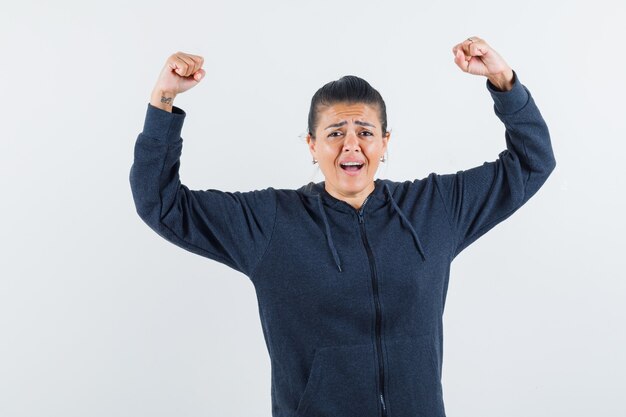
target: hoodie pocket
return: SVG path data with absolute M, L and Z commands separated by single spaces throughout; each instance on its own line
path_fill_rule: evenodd
M 388 401 L 389 411 L 396 417 L 445 417 L 439 362 L 435 353 L 434 344 L 436 339 L 431 335 L 420 335 L 387 341 L 385 345 L 388 356 L 389 371 L 388 375 L 389 379 Z
M 372 345 L 368 343 L 363 345 L 331 346 L 318 348 L 315 352 L 308 380 L 297 407 L 296 414 L 302 417 L 313 417 L 330 416 L 353 417 L 373 416 L 378 414 L 377 391 L 377 375 L 375 366 L 376 362 Z

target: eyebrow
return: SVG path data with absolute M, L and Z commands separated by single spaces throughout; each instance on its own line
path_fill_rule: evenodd
M 340 127 L 348 123 L 344 120 L 344 121 L 338 123 L 332 124 L 326 127 L 325 130 L 329 129 L 330 128 Z M 358 120 L 354 122 L 355 124 L 363 126 L 369 126 L 375 128 L 375 126 L 374 125 L 367 122 L 358 121 Z

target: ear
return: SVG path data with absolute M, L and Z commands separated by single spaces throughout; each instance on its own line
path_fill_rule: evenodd
M 384 154 L 387 150 L 388 141 L 390 140 L 391 136 L 391 132 L 388 131 L 383 137 L 383 152 Z
M 310 133 L 308 133 L 306 139 L 308 146 L 312 156 L 315 157 L 315 150 L 316 140 L 313 139 Z

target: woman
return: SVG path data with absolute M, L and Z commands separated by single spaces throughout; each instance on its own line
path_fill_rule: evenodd
M 202 57 L 179 52 L 169 57 L 151 96 L 142 133 L 137 138 L 130 180 L 138 214 L 155 231 L 169 241 L 189 251 L 227 265 L 247 275 L 254 283 L 264 335 L 271 361 L 272 416 L 393 417 L 445 417 L 441 380 L 443 335 L 442 321 L 451 262 L 461 251 L 523 205 L 539 189 L 556 166 L 548 129 L 527 88 L 521 84 L 516 74 L 484 40 L 473 36 L 453 47 L 454 61 L 464 72 L 487 77 L 486 86 L 493 99 L 495 113 L 505 126 L 506 148 L 495 161 L 452 174 L 430 174 L 426 178 L 401 182 L 373 178 L 382 161 L 391 135 L 386 129 L 386 108 L 380 94 L 365 81 L 352 75 L 327 84 L 318 90 L 311 101 L 307 141 L 314 163 L 318 163 L 326 180 L 293 190 L 269 188 L 245 192 L 226 192 L 213 189 L 190 190 L 178 180 L 182 142 L 180 134 L 186 113 L 172 103 L 176 95 L 196 85 L 204 75 Z

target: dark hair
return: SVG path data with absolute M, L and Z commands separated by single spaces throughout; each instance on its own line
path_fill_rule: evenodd
M 362 103 L 370 105 L 377 106 L 383 136 L 387 131 L 387 118 L 385 102 L 379 92 L 375 89 L 365 80 L 359 77 L 352 75 L 346 75 L 337 80 L 329 82 L 320 88 L 312 97 L 308 118 L 308 132 L 314 140 L 318 121 L 318 116 L 319 108 L 323 106 L 329 106 L 338 103 Z

